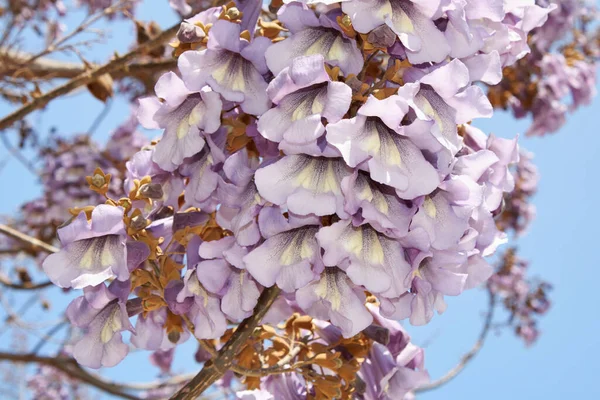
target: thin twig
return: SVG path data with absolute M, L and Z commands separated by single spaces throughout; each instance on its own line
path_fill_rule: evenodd
M 478 353 L 481 349 L 489 332 L 491 327 L 495 305 L 495 295 L 488 291 L 489 293 L 489 307 L 486 318 L 478 339 L 470 350 L 462 356 L 458 364 L 448 371 L 445 375 L 438 379 L 422 386 L 416 389 L 415 392 L 423 392 L 432 390 L 440 387 L 447 383 L 456 377 Z
M 97 78 L 105 74 L 109 74 L 113 72 L 127 67 L 128 63 L 137 57 L 165 43 L 175 35 L 179 28 L 180 24 L 178 23 L 162 32 L 154 38 L 140 45 L 134 50 L 109 62 L 103 66 L 92 69 L 81 74 L 64 84 L 36 98 L 27 104 L 11 113 L 0 120 L 0 131 L 4 130 L 25 117 L 32 112 L 47 105 L 49 102 L 58 97 L 66 94 L 76 89 L 93 81 Z
M 74 359 L 62 356 L 50 357 L 38 356 L 34 354 L 17 354 L 0 352 L 0 360 L 9 361 L 17 363 L 35 363 L 52 366 L 64 373 L 74 378 L 90 385 L 107 393 L 123 398 L 131 400 L 140 400 L 139 397 L 124 392 L 120 386 L 112 383 L 101 380 L 79 367 Z
M 60 46 L 78 34 L 84 31 L 89 27 L 100 19 L 111 14 L 116 12 L 121 7 L 132 0 L 121 0 L 115 4 L 104 9 L 94 15 L 88 17 L 75 29 L 71 32 L 63 36 L 50 45 L 44 50 L 33 56 L 29 59 L 25 61 L 24 66 L 29 63 L 34 61 L 39 58 L 60 49 Z
M 77 62 L 56 60 L 48 57 L 42 57 L 28 64 L 26 78 L 36 78 L 40 80 L 48 80 L 57 78 L 70 79 L 75 77 L 85 72 L 91 67 L 96 67 L 99 65 L 91 64 L 87 65 Z M 141 79 L 151 74 L 176 68 L 177 62 L 174 58 L 155 61 L 143 61 L 129 65 L 126 70 L 120 70 L 110 75 L 117 80 L 129 77 Z M 0 60 L 8 64 L 20 63 L 31 56 L 31 54 L 20 50 L 0 48 Z M 9 76 L 15 74 L 18 70 L 11 68 L 0 72 L 0 77 Z
M 60 250 L 56 247 L 51 245 L 38 239 L 18 231 L 15 229 L 3 224 L 0 224 L 0 232 L 14 239 L 18 240 L 22 242 L 31 245 L 35 249 L 39 249 L 43 250 L 48 253 L 55 253 Z
M 95 118 L 90 127 L 88 128 L 87 133 L 91 136 L 93 135 L 98 127 L 106 117 L 108 114 L 110 110 L 113 103 L 113 102 L 112 98 L 108 98 L 102 110 L 99 115 Z
M 32 282 L 18 284 L 13 282 L 4 275 L 0 274 L 0 284 L 6 287 L 17 290 L 36 290 L 45 288 L 51 286 L 52 282 L 48 281 L 36 284 L 30 283 Z
M 188 382 L 184 387 L 171 397 L 171 400 L 191 400 L 196 399 L 200 395 L 226 372 L 231 368 L 236 355 L 252 334 L 255 328 L 265 315 L 280 293 L 280 289 L 276 286 L 273 286 L 264 290 L 260 297 L 252 315 L 241 322 L 231 337 L 227 342 L 218 352 L 216 357 L 206 362 L 201 371 Z
M 0 135 L 0 140 L 8 152 L 16 159 L 32 174 L 37 177 L 39 176 L 38 172 L 29 160 L 23 155 L 19 149 L 13 146 L 5 135 Z
M 61 329 L 68 324 L 68 321 L 69 320 L 65 319 L 56 325 L 45 334 L 36 345 L 31 352 L 33 354 L 38 354 L 43 347 L 53 336 L 55 334 Z

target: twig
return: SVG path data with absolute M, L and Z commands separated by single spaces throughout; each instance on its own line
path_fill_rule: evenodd
M 37 177 L 38 176 L 38 172 L 29 160 L 21 153 L 19 149 L 12 146 L 8 139 L 5 135 L 0 135 L 0 139 L 2 143 L 8 152 L 16 159 L 32 174 Z
M 65 319 L 48 331 L 48 333 L 44 335 L 36 345 L 31 352 L 33 354 L 38 354 L 39 352 L 42 348 L 48 341 L 55 334 L 61 329 L 68 324 L 68 321 L 69 320 Z
M 228 370 L 233 364 L 234 359 L 238 352 L 245 343 L 280 293 L 280 289 L 276 286 L 273 286 L 264 290 L 260 297 L 252 315 L 241 322 L 231 337 L 227 342 L 218 352 L 216 357 L 206 362 L 201 371 L 188 382 L 184 387 L 171 397 L 171 400 L 191 400 L 195 399 L 199 396 Z
M 6 287 L 17 290 L 36 290 L 45 288 L 51 286 L 52 282 L 48 281 L 37 284 L 29 283 L 18 284 L 11 281 L 5 276 L 0 274 L 0 284 Z
M 46 57 L 42 57 L 28 64 L 26 77 L 47 80 L 56 78 L 71 79 L 85 72 L 88 67 L 82 63 L 56 60 Z M 177 63 L 176 59 L 168 59 L 157 61 L 146 61 L 132 64 L 128 66 L 126 70 L 120 70 L 110 75 L 117 80 L 129 77 L 141 79 L 145 76 L 154 73 L 172 69 L 176 67 Z M 14 49 L 6 49 L 0 48 L 0 60 L 7 64 L 21 63 L 32 55 L 29 53 Z M 0 72 L 0 77 L 15 74 L 18 70 L 12 68 Z M 97 67 L 97 65 L 89 64 L 93 67 Z
M 60 46 L 78 34 L 86 30 L 90 26 L 100 19 L 117 11 L 121 7 L 132 0 L 121 0 L 115 4 L 104 9 L 96 14 L 86 18 L 77 28 L 49 45 L 46 49 L 26 60 L 23 66 L 43 56 L 60 49 Z
M 90 374 L 77 365 L 76 361 L 71 358 L 62 356 L 52 357 L 48 357 L 38 356 L 34 354 L 17 354 L 0 352 L 0 360 L 9 361 L 17 363 L 35 363 L 52 366 L 71 377 L 79 380 L 97 388 L 107 393 L 123 398 L 131 400 L 140 400 L 139 398 L 123 391 L 119 385 L 104 381 Z
M 462 356 L 458 364 L 450 370 L 442 377 L 434 381 L 420 387 L 415 390 L 415 392 L 423 392 L 435 389 L 447 383 L 456 377 L 478 353 L 481 349 L 489 332 L 492 322 L 495 304 L 495 295 L 488 291 L 489 293 L 489 307 L 483 327 L 478 339 L 470 350 Z
M 4 224 L 0 224 L 0 232 L 14 239 L 18 240 L 22 242 L 31 245 L 35 249 L 39 249 L 43 250 L 48 253 L 55 253 L 60 250 L 56 247 L 51 245 L 38 239 L 28 235 L 20 232 Z
M 140 45 L 134 50 L 120 57 L 118 57 L 104 65 L 85 72 L 79 75 L 68 82 L 36 98 L 27 104 L 11 113 L 0 120 L 0 131 L 6 129 L 32 112 L 47 105 L 52 100 L 91 82 L 97 78 L 105 74 L 109 74 L 113 72 L 127 67 L 127 63 L 139 56 L 165 43 L 178 31 L 180 24 L 178 23 L 162 32 L 154 38 Z
M 93 135 L 98 127 L 106 117 L 108 114 L 111 108 L 113 102 L 112 98 L 108 98 L 102 110 L 99 115 L 95 118 L 90 127 L 88 128 L 87 133 L 91 136 Z

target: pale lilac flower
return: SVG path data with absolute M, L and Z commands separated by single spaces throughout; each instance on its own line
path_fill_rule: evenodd
M 225 316 L 221 310 L 220 301 L 218 297 L 209 293 L 200 283 L 195 270 L 188 270 L 184 277 L 184 286 L 177 296 L 177 303 L 184 303 L 190 296 L 194 300 L 189 311 L 190 318 L 194 324 L 194 335 L 199 339 L 217 339 L 221 337 L 227 328 L 227 322 Z
M 58 234 L 63 248 L 57 253 L 49 255 L 43 263 L 43 269 L 53 283 L 60 287 L 80 289 L 85 287 L 98 285 L 107 279 L 114 278 L 125 281 L 129 276 L 127 261 L 125 227 L 123 221 L 123 208 L 106 205 L 99 205 L 92 212 L 91 221 L 87 221 L 86 215 L 83 211 L 69 224 L 59 229 Z
M 419 64 L 429 62 L 441 62 L 447 57 L 451 49 L 445 36 L 433 22 L 438 12 L 440 1 L 429 1 L 421 2 L 409 0 L 351 0 L 342 3 L 342 10 L 351 17 L 353 26 L 358 32 L 366 33 L 381 25 L 386 24 L 394 31 L 405 48 L 409 61 L 413 64 Z
M 145 127 L 151 129 L 165 128 L 164 133 L 153 154 L 153 159 L 164 171 L 172 171 L 182 164 L 183 160 L 201 151 L 205 144 L 203 133 L 213 133 L 220 127 L 220 115 L 222 108 L 222 103 L 219 95 L 208 88 L 202 88 L 196 92 L 189 90 L 181 79 L 173 72 L 169 72 L 161 76 L 156 84 L 155 90 L 158 97 L 147 97 L 139 100 L 140 104 L 138 115 L 140 123 Z M 163 99 L 162 103 L 158 98 Z
M 331 65 L 340 67 L 344 74 L 358 74 L 362 68 L 363 58 L 355 40 L 346 37 L 335 20 L 335 15 L 330 18 L 324 13 L 317 17 L 314 12 L 305 5 L 297 2 L 292 2 L 279 9 L 278 18 L 291 33 L 290 37 L 285 40 L 271 46 L 266 53 L 267 65 L 273 74 L 279 74 L 284 68 L 288 67 L 295 58 L 302 56 L 308 56 L 316 54 L 321 54 L 326 62 Z
M 258 191 L 263 198 L 277 205 L 286 205 L 290 211 L 300 215 L 314 214 L 320 216 L 337 213 L 341 217 L 345 215 L 343 194 L 341 188 L 341 182 L 343 178 L 350 175 L 352 171 L 341 158 L 312 157 L 304 155 L 288 155 L 277 162 L 256 170 L 255 180 Z
M 198 280 L 206 290 L 221 297 L 221 309 L 230 319 L 240 320 L 251 315 L 257 303 L 260 292 L 258 287 L 245 268 L 244 257 L 247 253 L 247 249 L 237 245 L 235 238 L 230 236 L 214 241 L 202 243 L 199 248 L 199 254 L 202 260 L 196 265 L 196 273 Z
M 258 162 L 248 157 L 247 149 L 243 149 L 228 157 L 224 164 L 223 169 L 226 179 L 220 178 L 218 182 L 218 197 L 220 201 L 220 205 L 217 211 L 217 221 L 221 227 L 232 231 L 237 241 L 240 246 L 250 246 L 255 244 L 260 240 L 261 236 L 256 218 L 264 204 L 264 200 L 258 193 L 253 178 Z
M 318 242 L 325 251 L 323 258 L 325 265 L 330 267 L 337 266 L 345 272 L 355 285 L 363 286 L 372 293 L 379 293 L 387 297 L 397 297 L 409 288 L 404 284 L 407 275 L 411 272 L 411 267 L 404 257 L 404 249 L 398 241 L 387 237 L 366 224 L 356 227 L 352 226 L 349 220 L 342 220 L 330 226 L 321 228 L 317 236 Z
M 362 289 L 353 285 L 344 272 L 335 267 L 331 267 L 324 270 L 319 281 L 313 282 L 296 292 L 296 300 L 299 306 L 309 314 L 319 319 L 330 320 L 336 326 L 340 328 L 344 337 L 351 337 L 366 328 L 372 321 L 372 317 L 365 307 L 365 296 Z
M 127 330 L 135 334 L 133 327 L 130 322 L 125 303 L 112 294 L 102 282 L 99 286 L 89 286 L 84 291 L 84 296 L 76 298 L 68 307 L 66 313 L 72 324 L 84 330 L 84 335 L 75 345 L 73 351 L 74 358 L 81 364 L 92 368 L 109 367 L 114 366 L 124 359 L 128 352 L 128 346 L 123 342 L 121 332 Z
M 209 34 L 207 49 L 200 51 L 187 51 L 179 57 L 178 65 L 185 83 L 192 90 L 201 90 L 204 85 L 208 85 L 216 92 L 222 95 L 224 99 L 238 103 L 245 112 L 257 115 L 264 113 L 271 105 L 266 92 L 267 84 L 262 75 L 268 72 L 264 56 L 266 49 L 271 45 L 271 41 L 264 37 L 257 37 L 250 42 L 240 38 L 241 29 L 239 25 L 219 19 L 212 27 Z
M 243 258 L 244 262 L 248 271 L 262 286 L 269 287 L 275 284 L 286 292 L 292 292 L 305 286 L 316 278 L 323 268 L 320 254 L 321 250 L 315 236 L 320 227 L 320 222 L 318 218 L 312 217 L 301 218 L 291 215 L 287 221 L 278 208 L 274 207 L 262 210 L 259 216 L 259 223 L 261 227 L 269 226 L 268 233 L 263 228 L 263 235 L 267 240 Z
M 360 108 L 356 117 L 327 125 L 327 141 L 339 149 L 347 164 L 351 167 L 356 167 L 365 161 L 363 168 L 369 171 L 371 178 L 378 182 L 394 187 L 399 197 L 409 200 L 432 192 L 439 183 L 439 178 L 436 170 L 425 158 L 419 148 L 407 137 L 402 135 L 403 131 L 400 126 L 400 122 L 408 110 L 408 104 L 405 99 L 400 96 L 392 96 L 384 100 L 378 100 L 371 96 L 365 105 Z
M 356 215 L 360 212 L 362 219 L 374 228 L 390 237 L 400 238 L 406 236 L 408 233 L 410 223 L 417 209 L 415 205 L 399 198 L 393 188 L 376 182 L 370 179 L 367 173 L 360 171 L 356 171 L 342 181 L 342 188 L 345 198 L 345 211 L 351 215 Z
M 345 115 L 350 105 L 352 95 L 350 87 L 341 82 L 332 82 L 325 69 L 323 55 L 315 55 L 295 58 L 289 67 L 284 68 L 269 85 L 267 92 L 276 107 L 270 109 L 260 117 L 257 128 L 263 137 L 275 142 L 286 141 L 289 145 L 310 143 L 317 140 L 326 131 L 321 119 L 325 119 L 330 123 L 338 122 Z

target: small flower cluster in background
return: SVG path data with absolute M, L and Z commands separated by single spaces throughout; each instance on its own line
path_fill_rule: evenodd
M 500 297 L 509 315 L 507 325 L 513 327 L 516 333 L 527 345 L 531 345 L 539 337 L 539 331 L 537 325 L 537 318 L 547 312 L 551 305 L 548 294 L 552 286 L 546 282 L 535 282 L 527 278 L 527 271 L 528 263 L 516 256 L 516 249 L 512 248 L 505 252 L 502 258 L 500 268 L 488 281 L 488 287 L 491 292 Z
M 567 113 L 589 104 L 596 94 L 596 72 L 599 53 L 598 28 L 594 23 L 598 16 L 598 10 L 594 2 L 583 0 L 537 0 L 538 4 L 546 7 L 555 6 L 555 10 L 549 14 L 547 22 L 542 26 L 533 30 L 528 40 L 532 52 L 512 66 L 504 69 L 502 81 L 498 85 L 489 87 L 488 95 L 494 107 L 512 110 L 514 116 L 519 119 L 530 115 L 533 123 L 525 134 L 537 136 L 558 131 L 566 122 Z

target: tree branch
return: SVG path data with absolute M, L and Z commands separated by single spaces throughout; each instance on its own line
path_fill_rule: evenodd
M 55 253 L 59 251 L 59 249 L 49 244 L 38 239 L 28 235 L 20 232 L 4 224 L 0 224 L 0 232 L 12 238 L 27 244 L 31 245 L 34 250 L 40 249 L 48 253 Z
M 482 348 L 488 333 L 491 327 L 495 305 L 495 295 L 488 291 L 489 297 L 488 312 L 478 339 L 470 350 L 462 356 L 458 364 L 450 370 L 442 377 L 434 381 L 420 387 L 415 390 L 415 392 L 424 392 L 439 388 L 456 377 L 478 353 Z
M 122 391 L 122 389 L 119 385 L 104 381 L 96 377 L 79 367 L 74 359 L 62 356 L 50 357 L 38 356 L 34 354 L 17 354 L 0 352 L 0 360 L 9 361 L 17 363 L 36 363 L 45 365 L 49 365 L 74 378 L 90 385 L 105 392 L 125 399 L 134 400 L 140 400 L 138 397 Z
M 58 97 L 69 93 L 74 90 L 93 81 L 104 74 L 108 74 L 126 68 L 129 62 L 155 48 L 165 43 L 175 35 L 179 28 L 180 24 L 178 23 L 162 32 L 154 38 L 140 45 L 134 50 L 122 56 L 118 57 L 104 65 L 90 70 L 80 74 L 66 83 L 36 98 L 27 104 L 11 113 L 0 120 L 0 131 L 4 130 L 16 122 L 22 119 L 32 112 L 47 105 L 49 102 Z
M 0 232 L 12 238 L 22 242 L 30 246 L 34 250 L 42 250 L 48 253 L 55 253 L 59 251 L 59 249 L 49 244 L 38 239 L 20 232 L 4 224 L 0 224 Z M 22 290 L 36 290 L 51 286 L 53 282 L 47 281 L 36 284 L 30 282 L 22 283 L 13 283 L 7 276 L 0 274 L 0 284 L 13 289 Z
M 234 358 L 245 343 L 280 293 L 280 288 L 273 286 L 264 290 L 260 297 L 252 315 L 241 322 L 231 337 L 224 346 L 220 349 L 215 358 L 210 360 L 205 363 L 201 371 L 188 382 L 184 387 L 171 397 L 171 400 L 194 400 L 199 396 L 228 370 L 233 364 Z
M 14 74 L 25 69 L 27 78 L 51 79 L 58 78 L 67 79 L 71 79 L 87 71 L 86 66 L 80 63 L 75 62 L 55 60 L 47 57 L 42 57 L 36 59 L 22 67 L 16 68 L 8 68 L 0 72 L 0 77 Z M 118 80 L 129 77 L 142 79 L 150 74 L 156 73 L 172 69 L 176 67 L 177 63 L 176 59 L 168 59 L 157 61 L 148 61 L 130 64 L 127 68 L 116 71 L 111 74 L 114 79 Z M 32 54 L 22 51 L 14 49 L 0 49 L 0 59 L 4 65 L 20 65 L 33 56 Z

